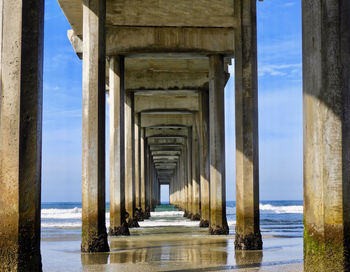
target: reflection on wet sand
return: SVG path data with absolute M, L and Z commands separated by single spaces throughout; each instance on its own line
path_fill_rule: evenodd
M 149 263 L 166 262 L 183 262 L 199 264 L 227 264 L 227 238 L 221 237 L 216 239 L 199 236 L 195 237 L 188 235 L 154 235 L 154 236 L 136 237 L 132 240 L 128 240 L 121 238 L 112 239 L 110 244 L 112 249 L 110 253 L 110 263 L 134 263 L 145 262 Z
M 302 264 L 302 258 L 295 252 L 301 252 L 301 244 L 296 247 L 293 243 L 294 239 L 283 239 L 265 238 L 266 246 L 264 253 L 261 251 L 235 251 L 234 246 L 234 236 L 212 236 L 198 228 L 184 228 L 178 227 L 173 231 L 169 228 L 158 228 L 132 230 L 132 235 L 128 237 L 110 237 L 110 245 L 111 251 L 108 253 L 93 253 L 81 255 L 82 271 L 106 272 L 113 271 L 140 271 L 144 272 L 153 271 L 191 272 L 212 271 L 261 271 L 272 271 L 268 269 L 273 267 L 273 271 L 300 271 Z M 285 270 L 287 266 L 292 270 Z
M 262 250 L 252 251 L 248 251 L 236 250 L 235 253 L 235 260 L 237 265 L 240 266 L 250 265 L 254 265 L 254 267 L 260 267 L 262 262 L 263 256 L 263 252 Z

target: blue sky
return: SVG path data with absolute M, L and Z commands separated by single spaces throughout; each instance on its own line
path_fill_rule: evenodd
M 301 0 L 266 0 L 262 2 L 257 2 L 258 22 L 258 58 L 259 80 L 259 120 L 260 198 L 264 200 L 297 200 L 302 199 L 302 76 L 301 43 Z M 46 202 L 51 201 L 81 201 L 81 151 L 82 63 L 75 54 L 68 40 L 66 33 L 70 27 L 56 0 L 47 0 L 45 14 L 44 85 L 43 136 L 42 193 L 42 200 Z M 226 182 L 227 200 L 235 200 L 235 133 L 234 110 L 234 79 L 232 75 L 225 89 L 226 105 Z

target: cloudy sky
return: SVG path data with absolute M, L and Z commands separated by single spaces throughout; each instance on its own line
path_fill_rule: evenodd
M 264 200 L 297 200 L 302 199 L 302 82 L 301 37 L 301 0 L 265 0 L 257 3 L 258 19 L 258 58 L 259 80 L 259 115 L 260 179 L 260 198 Z M 66 32 L 70 27 L 56 0 L 47 0 L 45 14 L 44 104 L 43 127 L 43 165 L 42 198 L 43 202 L 54 201 L 81 201 L 81 159 L 82 63 L 75 54 L 67 38 Z M 235 200 L 235 144 L 234 91 L 234 70 L 231 66 L 232 75 L 225 89 L 226 103 L 226 163 L 227 179 L 226 184 L 227 200 Z

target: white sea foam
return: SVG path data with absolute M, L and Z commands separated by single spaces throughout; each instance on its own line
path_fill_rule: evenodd
M 42 221 L 41 226 L 44 228 L 80 228 L 81 226 L 82 209 L 77 207 L 70 209 L 42 209 L 41 212 Z M 160 212 L 151 212 L 151 220 L 146 220 L 139 223 L 141 227 L 151 227 L 174 226 L 199 226 L 199 221 L 193 221 L 183 218 L 184 212 L 180 211 L 162 211 Z M 294 213 L 299 214 L 303 214 L 303 206 L 274 206 L 270 204 L 260 204 L 260 210 L 262 211 L 280 214 L 286 213 L 289 214 Z M 235 207 L 227 207 L 227 214 L 230 215 L 235 214 Z M 109 212 L 106 212 L 106 226 L 109 227 Z M 228 222 L 228 226 L 233 226 L 237 223 L 233 220 Z
M 269 204 L 260 204 L 260 210 L 265 211 L 272 211 L 278 214 L 285 213 L 293 213 L 302 214 L 303 212 L 303 206 L 273 206 Z
M 82 215 L 82 209 L 77 207 L 70 209 L 42 209 L 41 212 L 41 218 L 44 219 L 81 219 Z M 106 218 L 109 218 L 109 213 L 106 213 Z
M 193 227 L 197 227 L 199 226 L 199 222 L 198 221 L 182 220 L 175 221 L 157 220 L 145 220 L 147 221 L 143 221 L 139 222 L 140 227 L 161 227 L 174 226 Z
M 160 212 L 151 212 L 151 217 L 183 217 L 184 213 L 183 211 L 164 211 Z

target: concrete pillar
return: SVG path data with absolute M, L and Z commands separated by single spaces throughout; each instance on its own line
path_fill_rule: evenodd
M 147 138 L 144 139 L 145 143 L 146 160 L 145 169 L 145 217 L 148 218 L 149 218 L 150 214 L 150 158 L 150 150 L 147 142 Z
M 140 125 L 140 114 L 138 113 L 134 113 L 134 172 L 135 176 L 134 180 L 135 184 L 135 212 L 134 217 L 135 215 L 136 220 L 141 221 L 143 220 L 143 214 L 141 210 L 141 182 L 140 184 L 141 179 L 140 177 L 141 175 L 140 170 L 141 172 L 140 164 L 141 166 L 140 155 L 140 138 L 141 134 Z
M 199 152 L 199 143 L 198 130 L 199 114 L 194 112 L 193 116 L 192 139 L 192 213 L 191 220 L 200 220 L 200 185 Z
M 226 214 L 225 178 L 225 125 L 224 102 L 224 90 L 225 84 L 224 63 L 222 55 L 209 55 L 209 112 L 210 116 L 209 121 L 210 135 L 209 139 L 210 143 L 209 147 L 210 159 L 210 230 L 210 234 L 228 234 L 229 230 L 227 223 Z
M 145 144 L 145 128 L 141 128 L 140 143 L 140 199 L 141 209 L 144 214 L 146 210 L 146 169 Z
M 114 56 L 110 58 L 109 81 L 109 104 L 110 136 L 109 140 L 110 158 L 110 224 L 109 235 L 130 235 L 128 227 L 125 218 L 125 173 L 124 169 L 125 157 L 125 151 L 124 130 L 125 126 L 124 117 L 124 57 Z
M 201 216 L 200 227 L 209 227 L 210 215 L 210 211 L 209 176 L 209 98 L 207 89 L 202 89 L 200 92 L 199 97 L 200 113 L 199 111 L 200 125 L 200 172 L 200 179 L 201 205 Z
M 135 165 L 134 160 L 135 156 L 134 154 L 135 150 L 134 141 L 134 130 L 133 97 L 133 93 L 127 92 L 125 95 L 125 131 L 125 207 L 128 214 L 127 222 L 130 228 L 139 227 L 137 220 L 135 217 Z
M 188 128 L 188 135 L 186 144 L 187 146 L 187 170 L 188 168 L 187 175 L 187 194 L 188 192 L 187 199 L 187 213 L 188 211 L 187 217 L 190 218 L 192 217 L 192 208 L 193 210 L 192 199 L 193 194 L 192 185 L 192 129 L 190 128 Z
M 259 223 L 259 194 L 258 127 L 257 61 L 257 45 L 256 22 L 256 1 L 243 1 L 241 0 L 237 2 L 237 10 L 239 10 L 239 19 L 242 25 L 237 29 L 236 36 L 235 73 L 236 125 L 236 225 L 235 248 L 246 250 L 257 250 L 262 248 L 262 242 Z
M 187 208 L 187 205 L 186 200 L 187 196 L 186 194 L 187 192 L 185 187 L 186 187 L 187 180 L 186 165 L 186 157 L 185 148 L 183 145 L 181 152 L 180 160 L 179 161 L 181 169 L 181 195 L 182 209 L 184 212 Z
M 349 271 L 350 223 L 350 158 L 349 154 L 350 146 L 350 51 L 350 1 L 318 1 L 312 0 L 310 1 L 302 1 L 303 16 L 303 104 L 304 126 L 304 257 L 304 271 Z
M 187 217 L 188 213 L 188 172 L 189 171 L 187 167 L 188 167 L 188 161 L 187 163 L 188 157 L 187 153 L 188 151 L 187 142 L 187 138 L 186 136 L 183 147 L 183 152 L 182 150 L 181 155 L 183 159 L 184 174 L 183 179 L 183 187 L 184 185 L 183 192 L 184 210 L 184 217 Z
M 44 1 L 22 1 L 2 0 L 0 8 L 0 64 L 1 92 L 0 105 L 0 237 L 0 271 L 42 271 L 40 249 L 40 216 L 41 194 L 41 159 L 42 127 L 42 80 L 43 58 L 43 31 Z
M 92 0 L 83 2 L 83 34 L 84 38 L 83 49 L 83 121 L 82 130 L 83 134 L 82 141 L 82 239 L 81 250 L 84 252 L 100 252 L 109 251 L 105 222 L 105 77 L 105 49 L 105 1 Z

